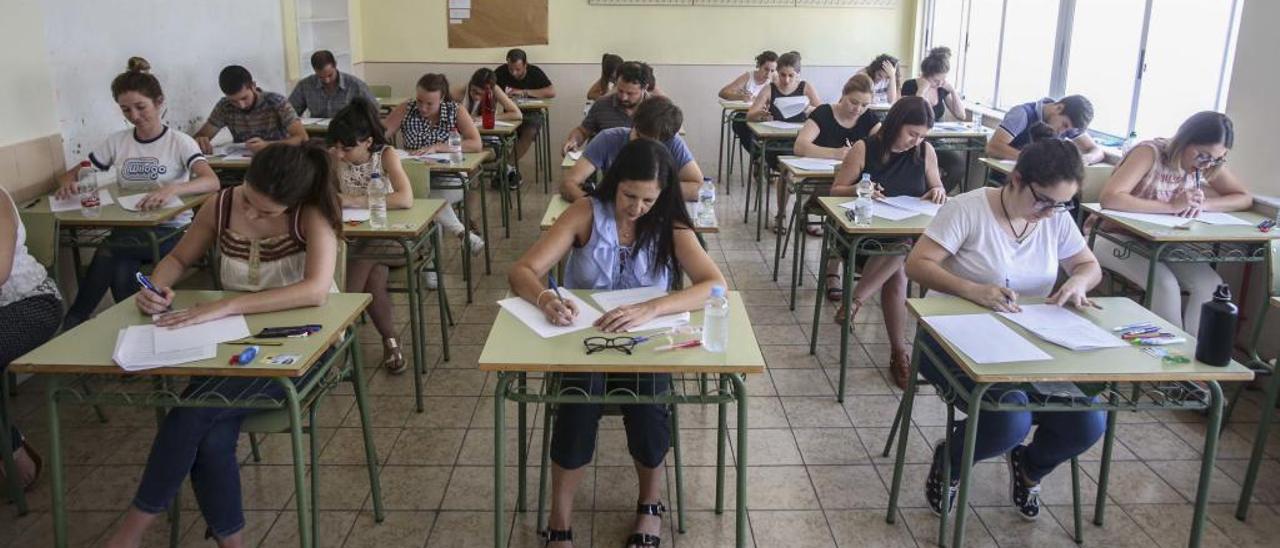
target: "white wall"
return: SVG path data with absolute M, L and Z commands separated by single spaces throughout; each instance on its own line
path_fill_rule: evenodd
M 110 81 L 123 70 L 129 56 L 147 57 L 166 94 L 165 121 L 177 129 L 189 132 L 202 123 L 221 94 L 216 78 L 223 65 L 236 64 L 247 66 L 263 89 L 284 93 L 285 70 L 280 2 L 259 0 L 211 0 L 189 1 L 151 0 L 45 0 L 44 39 L 31 42 L 29 50 L 47 51 L 52 77 L 58 128 L 62 134 L 68 163 L 82 158 L 108 134 L 128 127 L 110 93 Z M 29 18 L 20 24 L 31 25 Z
M 1246 0 L 1243 8 L 1226 110 L 1235 124 L 1236 140 L 1231 155 L 1230 166 L 1255 193 L 1280 196 L 1280 156 L 1275 153 L 1276 128 L 1280 126 L 1280 114 L 1277 110 L 1274 98 L 1276 89 L 1280 88 L 1280 74 L 1277 70 L 1275 55 L 1280 49 L 1280 33 L 1276 33 L 1275 26 L 1280 20 L 1280 2 L 1268 0 Z
M 0 18 L 0 62 L 4 75 L 0 80 L 0 147 L 56 133 L 57 129 L 48 55 L 44 48 L 43 22 L 45 18 L 39 0 L 11 0 L 5 2 L 3 14 Z

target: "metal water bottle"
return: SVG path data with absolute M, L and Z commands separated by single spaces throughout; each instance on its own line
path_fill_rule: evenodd
M 1195 355 L 1196 360 L 1212 366 L 1227 366 L 1231 359 L 1238 318 L 1238 308 L 1231 300 L 1230 287 L 1222 283 L 1216 290 L 1212 300 L 1202 303 Z

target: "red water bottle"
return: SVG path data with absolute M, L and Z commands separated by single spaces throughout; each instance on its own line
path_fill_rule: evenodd
M 493 93 L 491 88 L 486 88 L 485 94 L 481 104 L 482 126 L 485 129 L 493 129 L 495 126 L 495 113 L 493 97 Z

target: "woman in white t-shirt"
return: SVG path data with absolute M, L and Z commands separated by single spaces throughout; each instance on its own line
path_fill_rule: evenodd
M 142 69 L 145 63 L 137 63 L 133 58 L 127 71 L 117 76 L 111 83 L 111 91 L 124 116 L 134 127 L 114 133 L 90 153 L 88 159 L 97 169 L 104 171 L 116 167 L 119 196 L 147 193 L 137 206 L 145 210 L 160 208 L 172 198 L 185 195 L 209 193 L 219 190 L 220 183 L 195 141 L 190 136 L 168 127 L 162 120 L 164 96 L 157 78 Z M 152 251 L 149 245 L 129 246 L 129 242 L 148 241 L 144 229 L 116 229 L 108 238 L 109 247 L 100 248 L 96 251 L 63 323 L 64 329 L 70 329 L 91 316 L 109 287 L 116 302 L 125 299 L 139 290 L 135 275 L 141 266 L 152 261 Z M 175 232 L 182 231 L 191 219 L 191 213 L 186 213 L 155 229 L 161 253 L 166 255 L 178 241 Z M 78 164 L 59 177 L 58 196 L 63 197 L 74 195 L 80 168 Z
M 1055 305 L 1080 307 L 1092 305 L 1085 293 L 1101 281 L 1101 269 L 1068 211 L 1083 177 L 1083 163 L 1073 143 L 1054 138 L 1036 142 L 1024 149 L 1005 187 L 978 189 L 955 198 L 943 206 L 907 259 L 908 276 L 930 290 L 957 296 L 1000 312 L 1019 312 L 1019 296 L 1046 298 Z M 1010 474 L 1012 504 L 1024 519 L 1035 519 L 1039 512 L 1040 480 L 1058 465 L 1088 450 L 1106 430 L 1105 412 L 1096 411 L 1043 413 L 1024 411 L 982 412 L 980 417 L 974 456 L 975 461 L 1006 455 Z M 925 485 L 925 495 L 934 513 L 940 513 L 943 492 L 953 503 L 959 476 L 952 474 L 951 486 L 942 486 L 943 458 L 949 458 L 952 470 L 959 470 L 965 428 L 962 423 L 949 431 L 949 455 L 943 455 L 941 442 L 934 449 L 933 464 Z M 920 371 L 934 386 L 948 386 L 940 368 L 946 368 L 959 382 L 972 388 L 973 382 L 924 330 L 919 330 L 916 343 L 931 349 L 941 361 L 935 362 L 921 354 Z M 1032 396 L 1018 390 L 996 392 L 993 388 L 987 395 L 1012 404 L 1027 403 Z M 1060 268 L 1070 275 L 1055 292 L 1054 287 Z M 1032 442 L 1021 446 L 1033 423 L 1039 425 Z

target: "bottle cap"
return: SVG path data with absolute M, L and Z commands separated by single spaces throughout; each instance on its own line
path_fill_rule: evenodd
M 1232 297 L 1231 296 L 1230 286 L 1227 284 L 1220 284 L 1215 291 L 1214 296 L 1214 301 L 1231 301 Z
M 717 285 L 711 288 L 711 296 L 716 297 L 724 297 L 726 292 L 725 287 Z

